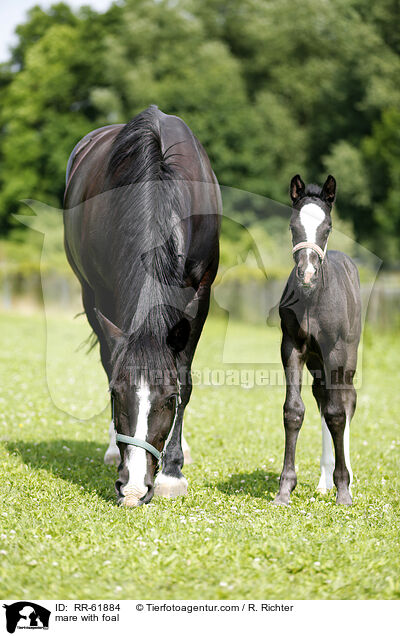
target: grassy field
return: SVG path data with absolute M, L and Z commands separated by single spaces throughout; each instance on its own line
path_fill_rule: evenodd
M 0 315 L 3 346 L 0 352 L 1 380 L 0 436 L 1 440 L 0 589 L 2 598 L 72 598 L 203 599 L 207 598 L 332 599 L 400 599 L 399 472 L 400 342 L 391 334 L 365 334 L 363 361 L 363 380 L 352 430 L 352 464 L 355 475 L 353 508 L 335 507 L 333 493 L 324 498 L 314 493 L 319 477 L 320 421 L 309 387 L 305 388 L 306 418 L 299 440 L 297 458 L 299 481 L 289 508 L 275 508 L 271 503 L 277 489 L 283 451 L 282 403 L 283 387 L 196 386 L 186 416 L 185 429 L 195 463 L 184 470 L 189 482 L 189 496 L 175 500 L 154 499 L 150 505 L 133 510 L 116 507 L 114 493 L 115 468 L 104 466 L 102 460 L 107 443 L 108 410 L 82 422 L 66 412 L 81 404 L 85 415 L 105 404 L 106 386 L 96 351 L 82 364 L 75 361 L 72 331 L 84 338 L 84 318 L 72 325 L 65 319 L 50 319 L 52 358 L 48 365 L 48 380 L 55 402 L 66 409 L 57 409 L 49 395 L 45 371 L 45 323 L 41 314 L 30 316 Z M 265 348 L 268 359 L 278 362 L 279 330 L 231 324 L 231 338 L 243 352 Z M 221 361 L 225 330 L 224 321 L 214 318 L 208 321 L 196 358 L 196 369 L 225 368 Z

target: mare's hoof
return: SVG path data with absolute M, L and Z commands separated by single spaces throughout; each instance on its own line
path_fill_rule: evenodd
M 321 495 L 325 495 L 329 494 L 330 489 L 325 487 L 317 487 L 316 492 Z
M 155 496 L 160 496 L 168 498 L 172 498 L 180 496 L 186 495 L 188 491 L 188 482 L 184 476 L 177 478 L 172 476 L 166 475 L 161 472 L 157 476 L 155 482 Z

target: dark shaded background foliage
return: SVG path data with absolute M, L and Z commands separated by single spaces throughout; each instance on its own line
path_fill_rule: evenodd
M 0 66 L 0 230 L 4 237 L 13 227 L 12 213 L 19 212 L 21 199 L 31 197 L 61 207 L 67 157 L 79 138 L 96 126 L 125 121 L 153 102 L 166 112 L 182 116 L 205 146 L 221 183 L 286 202 L 289 178 L 300 171 L 306 180 L 321 180 L 330 170 L 340 183 L 337 205 L 340 216 L 352 222 L 356 238 L 384 258 L 386 266 L 400 264 L 400 0 L 301 0 L 160 0 L 125 0 L 101 15 L 86 7 L 75 13 L 65 4 L 56 4 L 46 11 L 37 6 L 31 9 L 26 22 L 17 27 L 18 43 L 11 52 L 9 62 Z

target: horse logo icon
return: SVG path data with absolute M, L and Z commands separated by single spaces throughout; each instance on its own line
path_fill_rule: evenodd
M 20 601 L 9 605 L 5 604 L 3 606 L 6 611 L 6 626 L 8 633 L 14 634 L 16 628 L 21 629 L 48 629 L 49 619 L 51 612 L 45 608 L 35 603 L 28 601 Z

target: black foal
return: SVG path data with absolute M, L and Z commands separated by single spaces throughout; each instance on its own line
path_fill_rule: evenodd
M 290 275 L 280 302 L 279 310 L 283 335 L 281 349 L 281 355 L 286 377 L 286 397 L 284 405 L 285 451 L 279 491 L 274 503 L 288 505 L 292 490 L 296 487 L 295 456 L 296 443 L 303 420 L 305 409 L 301 396 L 302 377 L 304 362 L 313 376 L 313 393 L 321 413 L 322 439 L 321 475 L 317 491 L 325 493 L 335 485 L 337 489 L 336 503 L 350 505 L 352 501 L 350 490 L 352 479 L 349 445 L 349 427 L 356 405 L 356 392 L 353 385 L 353 377 L 356 369 L 357 353 L 361 330 L 361 307 L 359 277 L 356 265 L 346 254 L 338 251 L 326 251 L 328 239 L 332 227 L 331 210 L 335 199 L 336 181 L 329 175 L 322 188 L 312 184 L 306 186 L 297 174 L 291 181 L 290 193 L 293 204 L 290 226 L 292 237 L 295 266 Z

